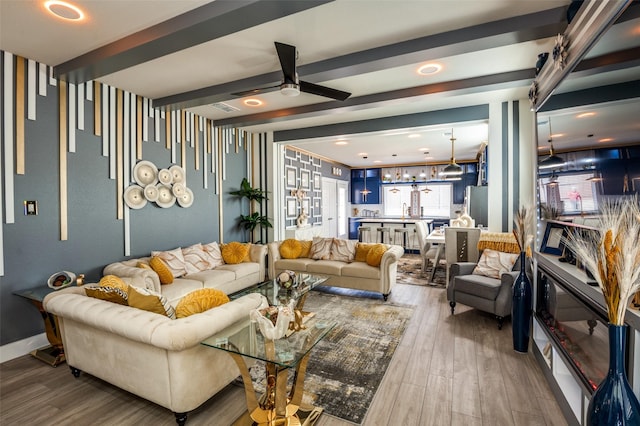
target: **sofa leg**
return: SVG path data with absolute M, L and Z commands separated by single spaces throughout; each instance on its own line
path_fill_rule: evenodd
M 498 323 L 498 329 L 501 330 L 503 325 L 504 319 L 504 317 L 500 316 L 496 316 Z
M 184 426 L 187 420 L 187 413 L 174 413 L 176 420 L 177 424 L 180 426 Z
M 388 297 L 390 293 L 385 294 L 382 295 L 385 302 L 386 301 L 388 300 Z
M 69 365 L 72 375 L 76 378 L 78 378 L 80 376 L 81 370 L 78 369 L 74 367 L 70 366 Z
M 455 301 L 451 301 L 449 302 L 451 309 L 451 315 L 455 314 L 454 313 L 455 308 L 456 304 L 456 302 Z

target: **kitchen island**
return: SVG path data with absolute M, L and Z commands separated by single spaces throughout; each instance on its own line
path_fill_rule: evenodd
M 395 228 L 408 228 L 405 241 L 403 241 L 405 249 L 413 251 L 420 251 L 417 242 L 417 237 L 414 231 L 416 222 L 420 221 L 424 221 L 428 223 L 430 231 L 439 226 L 449 223 L 449 218 L 439 217 L 429 217 L 413 218 L 407 217 L 403 218 L 399 217 L 349 217 L 349 239 L 358 239 L 358 234 L 357 230 L 360 225 L 366 225 L 371 226 L 370 242 L 378 241 L 376 227 L 387 227 L 391 228 L 390 236 L 392 244 L 394 238 Z

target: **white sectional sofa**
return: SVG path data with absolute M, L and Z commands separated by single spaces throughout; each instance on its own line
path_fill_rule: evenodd
M 163 315 L 86 296 L 85 286 L 68 288 L 54 292 L 45 298 L 43 304 L 46 311 L 56 315 L 60 329 L 67 362 L 75 378 L 83 371 L 125 390 L 173 411 L 179 425 L 185 425 L 188 412 L 198 407 L 234 380 L 240 374 L 236 364 L 226 352 L 201 345 L 202 341 L 230 327 L 241 327 L 249 320 L 249 311 L 260 306 L 263 297 L 257 294 L 250 294 L 204 312 L 178 319 L 172 319 Z
M 173 280 L 172 284 L 161 284 L 158 274 L 153 270 L 136 267 L 140 263 L 148 263 L 151 257 L 147 257 L 125 260 L 109 264 L 103 270 L 103 275 L 115 275 L 121 277 L 137 277 L 138 281 L 143 280 L 145 288 L 158 292 L 165 296 L 174 307 L 178 300 L 191 291 L 203 288 L 216 288 L 227 294 L 231 294 L 265 280 L 267 246 L 259 244 L 252 244 L 249 251 L 250 262 L 243 262 L 235 264 L 222 264 L 214 268 L 187 274 Z
M 291 259 L 286 259 L 281 256 L 280 249 L 282 241 L 268 243 L 268 269 L 269 277 L 274 278 L 282 271 L 287 270 L 329 276 L 326 285 L 381 293 L 386 300 L 396 282 L 398 260 L 404 255 L 404 249 L 400 246 L 391 244 L 383 255 L 379 266 L 371 266 L 365 262 L 359 261 L 346 262 L 339 260 L 323 259 L 317 260 L 306 257 Z

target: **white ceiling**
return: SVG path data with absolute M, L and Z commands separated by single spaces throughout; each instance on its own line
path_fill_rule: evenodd
M 268 1 L 210 1 L 203 0 L 77 0 L 72 3 L 82 8 L 89 17 L 83 23 L 70 23 L 51 16 L 43 9 L 42 0 L 0 0 L 0 49 L 63 69 L 67 60 L 80 64 L 79 67 L 114 65 L 117 69 L 94 77 L 97 80 L 153 99 L 161 104 L 187 107 L 197 114 L 250 131 L 281 131 L 484 104 L 490 101 L 526 100 L 537 53 L 552 50 L 554 35 L 565 27 L 564 10 L 569 0 L 336 0 L 285 16 L 260 20 L 266 14 L 259 8 Z M 488 139 L 486 122 L 444 123 L 444 125 L 395 129 L 396 136 L 389 136 L 390 131 L 345 135 L 349 145 L 335 146 L 336 137 L 298 140 L 296 146 L 354 167 L 448 161 L 451 154 L 450 136 L 444 134 L 454 128 L 456 160 L 474 159 L 482 143 Z M 277 84 L 280 67 L 273 42 L 277 41 L 297 46 L 299 78 L 353 93 L 345 103 L 303 93 L 294 99 L 273 91 L 257 97 L 265 103 L 259 108 L 243 105 L 244 99 L 227 94 Z M 594 55 L 638 46 L 638 18 L 619 27 L 593 49 Z M 568 111 L 551 121 L 558 130 L 569 126 L 583 133 L 601 135 L 614 123 L 613 119 L 623 119 L 623 114 L 616 112 L 606 120 L 604 110 L 599 112 L 597 130 L 589 130 L 584 120 L 575 128 Z M 437 62 L 444 66 L 440 73 L 426 77 L 415 72 L 422 63 Z M 228 114 L 211 106 L 211 96 L 239 110 Z M 181 42 L 180 31 L 187 31 L 187 44 L 170 53 L 155 54 Z M 586 77 L 567 83 L 567 86 L 586 87 L 594 77 Z M 219 31 L 215 38 L 188 43 L 202 33 Z M 557 150 L 580 143 L 554 138 Z M 223 14 L 220 9 L 244 7 L 240 13 Z M 242 28 L 243 20 L 259 19 L 257 24 Z M 205 26 L 194 33 L 199 21 L 210 19 Z M 534 14 L 525 18 L 517 18 L 526 14 L 547 13 L 543 20 Z M 275 5 L 288 6 L 299 2 L 270 2 Z M 627 125 L 615 120 L 615 128 L 621 129 Z M 122 61 L 133 58 L 126 66 L 117 67 Z M 421 135 L 411 140 L 405 132 Z M 429 148 L 429 159 L 419 149 Z M 638 134 L 637 127 L 624 131 Z M 483 27 L 480 24 L 506 20 Z M 548 132 L 539 131 L 546 141 Z M 502 76 L 510 72 L 519 77 Z

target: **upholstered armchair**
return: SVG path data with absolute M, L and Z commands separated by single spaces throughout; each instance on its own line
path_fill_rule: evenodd
M 452 316 L 454 312 L 456 304 L 460 303 L 495 315 L 498 322 L 498 329 L 502 328 L 505 317 L 511 314 L 512 300 L 512 286 L 519 273 L 520 265 L 517 253 L 505 253 L 485 248 L 486 253 L 495 255 L 493 263 L 500 263 L 500 267 L 495 269 L 494 276 L 482 275 L 477 270 L 474 275 L 474 270 L 479 262 L 458 262 L 450 264 L 450 276 L 447 285 L 447 298 L 450 304 Z M 484 264 L 484 259 L 480 257 Z

